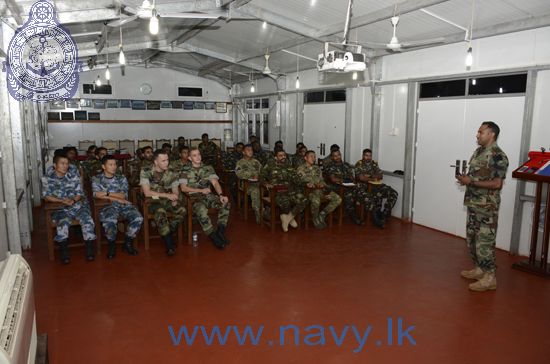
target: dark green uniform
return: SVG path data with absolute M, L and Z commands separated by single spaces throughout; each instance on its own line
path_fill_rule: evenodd
M 307 205 L 307 199 L 298 186 L 298 182 L 295 171 L 289 163 L 280 164 L 276 160 L 272 159 L 267 164 L 263 166 L 260 173 L 261 181 L 267 183 L 274 185 L 283 186 L 289 189 L 285 192 L 277 192 L 275 199 L 277 204 L 285 214 L 289 212 L 296 217 L 304 210 Z
M 498 224 L 498 214 L 500 203 L 500 189 L 488 189 L 467 185 L 463 204 L 467 207 L 467 221 L 466 232 L 469 251 L 474 264 L 485 272 L 493 273 L 496 269 L 495 260 L 495 253 L 496 235 Z M 474 153 L 469 162 L 468 176 L 474 181 L 488 181 L 497 178 L 504 179 L 509 163 L 506 155 L 495 142 L 490 147 L 479 147 Z
M 331 190 L 326 196 L 323 189 L 315 189 L 309 193 L 308 198 L 310 203 L 312 216 L 315 226 L 319 228 L 324 226 L 325 217 L 339 206 L 342 201 L 339 195 Z M 297 170 L 297 175 L 299 179 L 301 187 L 305 189 L 307 184 L 312 184 L 316 186 L 326 186 L 320 167 L 315 165 L 310 166 L 304 163 Z M 321 203 L 323 196 L 329 201 L 321 213 L 319 212 Z
M 365 202 L 365 209 L 368 211 L 380 210 L 388 217 L 398 198 L 398 193 L 391 187 L 385 184 L 377 185 L 371 185 L 369 190 L 369 183 L 357 182 L 357 198 Z M 378 163 L 372 160 L 371 161 L 359 160 L 355 165 L 355 175 L 358 177 L 362 175 L 374 176 L 383 174 L 378 165 Z
M 186 212 L 180 198 L 174 207 L 171 201 L 165 198 L 160 198 L 151 200 L 149 212 L 154 214 L 154 218 L 160 234 L 164 236 L 168 235 L 172 232 L 177 231 L 178 226 L 183 222 Z M 179 186 L 179 176 L 172 171 L 168 170 L 163 172 L 156 172 L 153 167 L 143 167 L 140 173 L 140 186 L 149 185 L 151 191 L 162 193 L 172 193 L 172 189 Z M 173 213 L 172 221 L 169 221 L 167 214 L 169 212 Z
M 235 171 L 237 178 L 247 180 L 254 178 L 259 178 L 261 169 L 262 167 L 259 161 L 253 158 L 249 160 L 243 158 L 237 162 Z M 260 194 L 259 187 L 258 183 L 249 183 L 248 188 L 248 195 L 250 195 L 253 209 L 255 213 L 257 222 L 260 223 Z
M 204 164 L 216 167 L 219 150 L 218 146 L 213 142 L 211 141 L 206 142 L 208 143 L 201 142 L 198 147 L 202 157 L 202 161 Z
M 331 177 L 335 177 L 340 183 L 345 182 L 354 182 L 354 171 L 352 166 L 346 162 L 337 163 L 331 160 L 327 165 L 323 163 L 323 174 L 330 180 Z M 355 216 L 356 191 L 356 187 L 345 187 L 343 199 L 346 212 L 350 215 Z M 338 192 L 340 189 L 340 184 L 334 184 L 329 182 L 326 187 L 331 191 Z
M 208 208 L 214 208 L 218 209 L 218 217 L 217 221 L 218 225 L 227 226 L 230 210 L 230 206 L 228 202 L 225 206 L 221 203 L 220 198 L 217 194 L 211 193 L 206 195 L 201 193 L 193 193 L 194 202 L 193 205 L 193 212 L 197 218 L 204 232 L 208 235 L 214 232 L 211 220 L 208 214 Z M 200 189 L 205 188 L 211 188 L 211 179 L 219 179 L 212 166 L 201 164 L 200 167 L 189 166 L 185 168 L 180 177 L 180 182 L 192 188 Z

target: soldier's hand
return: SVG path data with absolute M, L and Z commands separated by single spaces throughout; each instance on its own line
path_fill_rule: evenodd
M 471 183 L 471 178 L 469 176 L 465 175 L 457 175 L 456 178 L 461 185 L 467 185 Z
M 312 183 L 308 183 L 305 185 L 309 188 L 313 188 L 316 186 Z
M 178 198 L 179 197 L 175 194 L 172 193 L 168 194 L 168 199 L 173 202 L 177 202 Z M 175 206 L 174 203 L 173 206 Z
M 174 208 L 177 204 L 177 199 L 176 201 L 172 201 L 171 204 Z
M 224 205 L 226 205 L 227 204 L 229 200 L 227 196 L 220 195 L 220 202 Z
M 202 193 L 206 195 L 210 194 L 211 192 L 210 188 L 205 188 L 201 190 L 201 194 Z
M 265 184 L 265 187 L 269 189 L 273 188 L 273 185 L 271 184 Z
M 67 205 L 71 206 L 76 202 L 72 199 L 66 198 L 63 200 L 63 203 Z

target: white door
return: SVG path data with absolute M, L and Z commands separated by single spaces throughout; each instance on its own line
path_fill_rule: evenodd
M 334 144 L 338 144 L 343 152 L 345 137 L 345 103 L 327 103 L 325 104 L 308 104 L 304 105 L 303 141 L 308 148 L 315 151 L 318 158 L 322 158 L 330 153 L 330 145 Z
M 461 204 L 463 191 L 455 181 L 455 169 L 450 166 L 455 164 L 455 159 L 461 159 L 463 139 L 462 135 L 464 120 L 465 99 L 451 99 L 453 100 L 420 101 L 417 134 L 417 148 L 415 177 L 413 222 L 455 235 L 457 231 L 456 223 Z
M 511 176 L 511 172 L 519 163 L 519 151 L 523 118 L 524 96 L 504 97 L 450 100 L 419 101 L 419 109 L 417 139 L 418 143 L 416 161 L 413 222 L 465 238 L 466 209 L 463 205 L 464 187 L 459 186 L 454 180 L 454 169 L 448 166 L 454 165 L 456 159 L 468 161 L 477 147 L 476 136 L 479 127 L 483 121 L 494 121 L 500 128 L 499 145 L 507 155 L 510 165 L 503 190 L 497 235 L 497 246 L 507 249 L 510 242 L 516 182 Z

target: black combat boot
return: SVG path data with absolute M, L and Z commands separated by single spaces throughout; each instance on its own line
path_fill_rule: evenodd
M 132 256 L 134 256 L 138 254 L 138 253 L 137 249 L 134 248 L 133 243 L 133 238 L 126 236 L 124 244 L 122 248 L 123 251 Z
M 85 254 L 86 260 L 90 262 L 95 260 L 95 253 L 94 248 L 95 240 L 87 240 L 89 241 L 85 241 L 86 252 Z
M 348 216 L 350 217 L 353 223 L 360 226 L 364 225 L 364 221 L 360 219 L 357 215 L 355 211 L 355 209 L 351 209 L 347 211 Z
M 115 257 L 116 253 L 116 243 L 113 239 L 113 241 L 108 241 L 108 250 L 107 257 L 108 259 L 112 259 Z
M 216 233 L 224 243 L 224 247 L 225 246 L 230 244 L 230 242 L 225 235 L 225 231 L 226 227 L 227 226 L 219 224 L 217 228 Z
M 173 256 L 175 253 L 175 244 L 171 235 L 169 233 L 168 235 L 162 236 L 162 238 L 165 242 L 166 248 L 166 252 L 167 256 Z
M 213 232 L 209 234 L 209 236 L 213 243 L 215 247 L 219 249 L 223 249 L 225 247 L 225 243 L 223 239 L 221 238 L 217 232 L 218 231 L 213 231 Z
M 68 248 L 68 242 L 67 240 L 63 240 L 63 241 L 58 242 L 60 250 L 60 257 L 62 264 L 68 264 L 70 261 L 69 253 Z
M 372 212 L 373 224 L 377 227 L 381 229 L 383 229 L 386 221 L 386 217 L 384 212 L 382 210 L 378 209 L 374 209 Z

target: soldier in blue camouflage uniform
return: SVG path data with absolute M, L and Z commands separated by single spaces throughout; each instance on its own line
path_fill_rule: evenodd
M 196 148 L 192 148 L 190 152 L 190 157 L 191 165 L 184 170 L 180 177 L 181 187 L 182 191 L 190 195 L 193 201 L 193 212 L 196 216 L 203 230 L 210 238 L 217 248 L 222 249 L 230 243 L 225 235 L 230 209 L 229 201 L 227 196 L 223 196 L 221 187 L 218 181 L 219 179 L 215 172 L 213 167 L 202 163 L 202 159 L 200 151 Z M 214 229 L 207 210 L 211 208 L 218 209 L 217 229 Z M 212 193 L 211 186 L 214 190 L 215 194 Z
M 364 149 L 362 155 L 364 157 L 355 164 L 355 173 L 357 181 L 357 196 L 360 201 L 365 201 L 365 211 L 372 211 L 373 217 L 373 223 L 378 227 L 383 228 L 387 218 L 391 215 L 391 211 L 397 201 L 398 195 L 397 191 L 385 184 L 371 184 L 369 190 L 369 182 L 382 180 L 383 176 L 382 172 L 378 165 L 378 163 L 372 160 L 372 151 L 369 149 Z
M 314 225 L 318 229 L 322 229 L 326 228 L 326 217 L 340 205 L 342 201 L 341 197 L 336 193 L 332 191 L 325 195 L 324 190 L 326 188 L 326 184 L 323 178 L 321 170 L 319 166 L 315 165 L 316 157 L 314 151 L 311 150 L 306 152 L 304 160 L 306 162 L 297 168 L 297 174 L 302 188 L 309 188 L 313 189 L 308 196 Z M 323 197 L 329 202 L 321 212 L 320 209 L 321 201 Z
M 340 151 L 335 149 L 331 153 L 331 162 L 327 164 L 323 163 L 323 171 L 328 183 L 327 188 L 332 191 L 338 193 L 340 188 L 344 188 L 343 200 L 346 213 L 356 225 L 362 225 L 365 223 L 356 215 L 356 201 L 357 203 L 356 187 L 350 186 L 351 187 L 342 186 L 343 183 L 354 183 L 354 172 L 353 168 L 349 163 L 342 161 Z
M 260 195 L 259 186 L 257 182 L 259 178 L 261 169 L 262 167 L 259 161 L 253 158 L 253 150 L 251 144 L 245 146 L 243 158 L 237 162 L 235 172 L 237 177 L 242 180 L 248 180 L 248 195 L 250 195 L 252 204 L 251 204 L 255 214 L 257 224 L 261 223 L 260 204 Z M 248 198 L 246 195 L 244 198 Z
M 209 140 L 209 137 L 207 133 L 203 133 L 201 137 L 202 141 L 199 145 L 198 148 L 202 157 L 202 162 L 207 165 L 210 165 L 216 169 L 218 156 L 220 152 L 219 148 L 216 144 Z
M 482 123 L 477 133 L 477 141 L 480 146 L 474 153 L 470 160 L 468 174 L 456 176 L 460 184 L 466 186 L 464 204 L 467 208 L 467 220 L 466 231 L 468 248 L 475 267 L 471 270 L 461 272 L 461 276 L 470 279 L 477 279 L 477 282 L 470 284 L 469 289 L 475 291 L 495 290 L 497 285 L 496 276 L 495 252 L 496 236 L 498 224 L 498 216 L 500 204 L 500 194 L 506 174 L 509 163 L 506 155 L 497 144 L 497 139 L 501 129 L 493 122 L 489 121 Z
M 296 228 L 298 225 L 295 219 L 307 206 L 308 200 L 300 190 L 298 186 L 298 180 L 295 171 L 287 160 L 287 156 L 284 150 L 277 150 L 275 158 L 262 167 L 260 174 L 260 182 L 270 188 L 284 188 L 284 191 L 280 191 L 276 193 L 275 198 L 276 203 L 280 208 L 283 213 L 280 216 L 283 231 L 287 233 L 289 225 Z
M 86 260 L 91 261 L 95 259 L 94 243 L 96 239 L 94 222 L 92 218 L 89 206 L 83 192 L 80 178 L 76 174 L 68 173 L 69 165 L 69 160 L 64 154 L 59 154 L 54 157 L 54 169 L 45 175 L 42 179 L 43 186 L 42 195 L 45 200 L 49 202 L 60 203 L 65 206 L 52 214 L 52 219 L 57 225 L 57 232 L 54 240 L 59 244 L 60 248 L 61 261 L 65 264 L 70 262 L 68 247 L 69 228 L 73 219 L 77 219 L 81 226 L 86 248 Z
M 144 196 L 152 199 L 149 205 L 149 212 L 153 214 L 156 225 L 159 232 L 166 245 L 166 252 L 168 256 L 174 255 L 176 246 L 172 237 L 172 233 L 176 232 L 179 226 L 184 220 L 186 210 L 179 195 L 179 176 L 169 169 L 169 156 L 164 150 L 156 150 L 153 155 L 153 167 L 142 167 L 140 174 L 140 183 Z M 172 213 L 171 222 L 168 216 L 168 212 Z
M 133 247 L 133 242 L 143 223 L 143 218 L 135 206 L 128 201 L 128 183 L 126 177 L 116 173 L 117 169 L 117 160 L 112 156 L 105 156 L 102 160 L 102 164 L 104 172 L 92 178 L 92 189 L 94 198 L 108 200 L 111 204 L 102 208 L 99 214 L 99 219 L 103 226 L 108 242 L 108 259 L 114 258 L 116 250 L 117 225 L 119 216 L 123 217 L 127 222 L 127 228 L 123 251 L 125 251 L 130 255 L 137 255 L 138 251 Z

